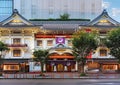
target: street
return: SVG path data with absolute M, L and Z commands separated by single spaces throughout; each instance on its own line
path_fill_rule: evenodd
M 0 81 L 0 85 L 120 85 L 120 79 L 1 79 Z
M 56 78 L 54 79 L 58 78 L 56 79 L 63 78 L 67 79 L 71 78 L 75 79 L 79 78 L 83 78 L 87 79 L 85 78 L 89 79 L 87 78 L 92 79 L 119 79 L 120 78 L 120 74 L 87 74 L 87 76 L 82 76 L 84 77 L 80 76 L 82 77 L 78 76 L 81 75 L 77 72 L 50 72 L 48 73 L 49 72 L 45 73 L 46 76 L 41 77 L 43 76 L 39 76 L 39 73 L 23 73 L 9 74 L 3 74 L 2 78 L 1 76 L 0 78 L 5 79 L 10 79 L 8 78 L 13 79 L 23 79 L 21 78 L 26 79 L 33 79 L 33 78 L 37 79 L 38 78 L 39 79 L 44 78 L 49 79 L 53 78 L 51 79 Z

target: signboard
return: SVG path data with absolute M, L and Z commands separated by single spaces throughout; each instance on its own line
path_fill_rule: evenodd
M 30 69 L 29 70 L 30 72 L 41 71 L 41 66 L 39 62 L 29 62 Z
M 56 44 L 61 44 L 59 43 L 64 44 L 65 44 L 65 37 L 56 37 Z

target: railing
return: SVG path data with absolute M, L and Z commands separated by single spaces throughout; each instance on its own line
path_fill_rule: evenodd
M 27 44 L 9 44 L 6 46 L 11 47 L 27 47 Z

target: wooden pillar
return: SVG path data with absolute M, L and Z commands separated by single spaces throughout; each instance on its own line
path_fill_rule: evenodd
M 103 71 L 102 65 L 104 64 L 100 63 L 99 62 L 100 66 L 100 69 L 99 70 L 101 74 Z
M 117 72 L 118 73 L 120 73 L 120 64 L 117 64 L 117 69 L 118 67 Z

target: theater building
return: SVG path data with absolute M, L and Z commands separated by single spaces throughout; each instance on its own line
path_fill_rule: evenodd
M 11 16 L 6 19 L 0 23 L 0 41 L 1 41 L 7 44 L 10 49 L 9 51 L 4 52 L 2 57 L 4 57 L 3 66 L 2 64 L 3 71 L 8 72 L 25 72 L 38 71 L 42 68 L 40 68 L 40 63 L 38 62 L 34 62 L 32 59 L 34 50 L 39 49 L 49 49 L 49 59 L 45 65 L 44 66 L 44 71 L 51 72 L 67 72 L 76 71 L 78 70 L 76 60 L 75 62 L 74 57 L 72 53 L 72 34 L 78 30 L 79 30 L 83 29 L 90 33 L 91 29 L 97 29 L 100 35 L 100 41 L 104 40 L 105 37 L 107 32 L 120 26 L 119 22 L 116 21 L 111 18 L 105 10 L 101 13 L 98 17 L 91 21 L 41 21 L 29 21 L 22 17 L 17 10 L 14 10 Z M 113 56 L 109 55 L 109 49 L 101 44 L 100 45 L 94 52 L 95 53 L 91 53 L 86 63 L 87 71 L 91 70 L 92 69 L 97 69 L 101 68 L 103 73 L 104 72 L 110 71 L 115 72 L 119 69 L 119 65 L 116 60 Z

